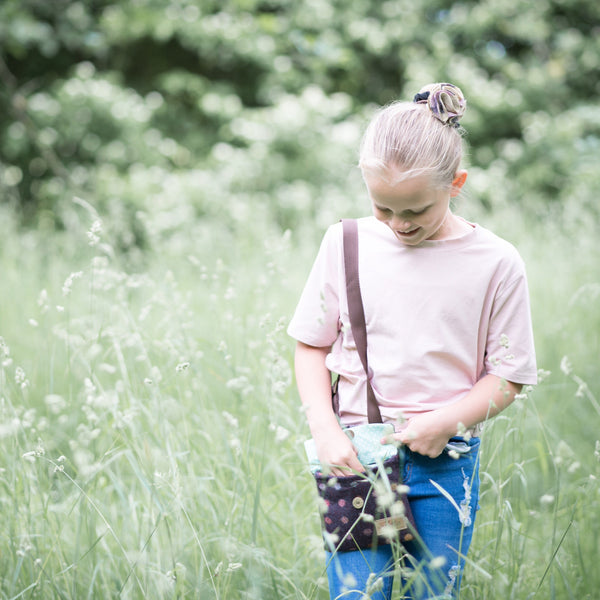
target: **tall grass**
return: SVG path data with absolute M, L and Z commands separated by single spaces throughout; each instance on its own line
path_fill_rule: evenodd
M 210 221 L 191 223 L 169 239 L 151 236 L 143 261 L 120 256 L 111 237 L 111 225 L 84 203 L 78 204 L 70 230 L 48 237 L 41 232 L 19 233 L 8 215 L 0 253 L 2 300 L 0 315 L 0 493 L 3 523 L 0 535 L 0 598 L 101 598 L 312 599 L 327 598 L 314 489 L 301 446 L 308 433 L 292 381 L 292 346 L 284 331 L 321 233 L 283 233 L 262 217 L 233 225 Z M 482 449 L 482 490 L 474 540 L 462 592 L 463 599 L 595 598 L 600 585 L 595 563 L 599 545 L 598 431 L 598 254 L 589 231 L 575 243 L 549 224 L 539 222 L 510 229 L 529 267 L 539 364 L 545 381 L 485 427 Z M 507 208 L 496 224 L 517 216 Z

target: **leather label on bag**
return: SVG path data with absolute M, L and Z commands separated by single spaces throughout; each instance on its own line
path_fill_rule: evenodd
M 384 528 L 388 527 L 398 531 L 408 529 L 408 521 L 405 515 L 397 515 L 399 516 L 388 517 L 376 520 L 375 519 L 375 524 L 376 530 L 378 535 L 384 535 Z

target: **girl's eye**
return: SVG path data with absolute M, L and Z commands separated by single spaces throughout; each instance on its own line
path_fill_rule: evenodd
M 404 214 L 407 216 L 416 216 L 424 214 L 430 207 L 429 206 L 417 211 L 413 210 L 406 210 Z M 375 206 L 376 210 L 381 213 L 386 214 L 390 214 L 393 212 L 391 209 L 379 206 Z
M 423 214 L 427 211 L 429 207 L 426 207 L 422 209 L 417 211 L 408 211 L 413 215 L 419 215 Z

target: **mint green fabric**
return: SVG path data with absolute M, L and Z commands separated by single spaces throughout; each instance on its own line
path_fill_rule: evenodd
M 390 423 L 371 423 L 344 429 L 344 431 L 352 441 L 358 453 L 358 460 L 365 466 L 373 466 L 394 456 L 397 451 L 397 447 L 393 444 L 382 444 L 381 439 L 394 433 L 394 426 Z M 305 441 L 305 448 L 312 473 L 323 471 L 316 452 L 316 449 L 313 438 Z

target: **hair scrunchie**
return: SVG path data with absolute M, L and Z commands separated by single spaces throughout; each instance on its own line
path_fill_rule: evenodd
M 466 100 L 460 88 L 450 83 L 436 83 L 425 86 L 413 98 L 414 103 L 427 104 L 433 116 L 444 124 L 447 124 L 453 127 L 458 127 L 460 118 L 464 115 L 466 108 Z

